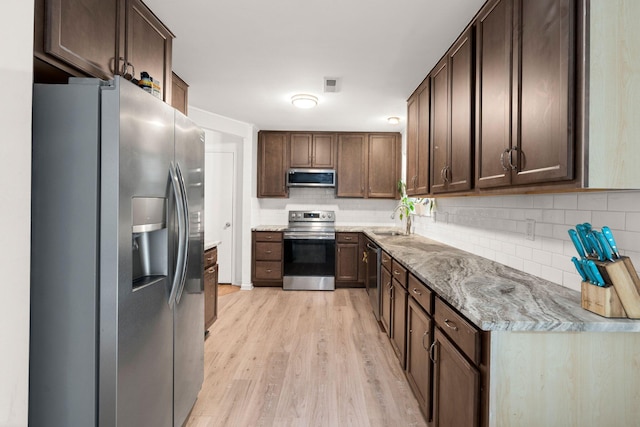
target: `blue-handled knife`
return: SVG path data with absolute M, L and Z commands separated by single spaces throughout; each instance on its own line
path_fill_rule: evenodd
M 573 243 L 578 253 L 583 260 L 587 257 L 586 256 L 585 251 L 576 231 L 577 230 L 571 229 L 569 229 L 568 232 Z
M 602 233 L 608 242 L 613 252 L 619 260 L 620 256 L 615 239 L 614 238 L 611 230 L 608 226 L 604 226 L 603 228 L 602 226 Z
M 571 259 L 574 264 L 583 281 L 585 281 L 592 282 L 590 278 L 590 276 L 589 278 L 583 268 L 584 266 L 575 256 Z
M 587 254 L 593 254 L 596 252 L 595 251 L 591 246 L 587 237 L 588 232 L 586 226 L 583 224 L 577 224 L 576 227 L 578 234 Z
M 599 286 L 605 286 L 605 282 L 602 276 L 598 270 L 596 264 L 591 260 L 587 260 L 587 265 L 592 276 L 595 280 L 596 284 Z
M 613 256 L 609 243 L 605 237 L 601 232 L 592 229 L 592 233 L 596 238 L 601 248 L 605 258 L 610 261 L 613 261 Z
M 595 236 L 595 235 L 592 231 L 587 234 L 587 235 L 590 245 L 594 248 L 597 254 L 599 260 L 604 262 L 605 258 L 604 252 L 600 245 L 600 244 Z

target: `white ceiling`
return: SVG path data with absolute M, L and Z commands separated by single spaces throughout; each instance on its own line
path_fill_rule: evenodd
M 406 100 L 474 16 L 485 0 L 202 0 L 143 0 L 176 36 L 173 45 L 173 70 L 190 85 L 188 102 L 191 106 L 254 125 L 260 129 L 279 130 L 387 131 L 402 131 L 406 121 Z M 297 93 L 309 93 L 320 97 L 319 105 L 315 109 L 301 110 L 291 106 L 290 97 Z M 338 93 L 323 93 L 324 77 L 339 77 L 341 88 Z M 400 116 L 401 124 L 393 126 L 385 122 L 388 116 Z

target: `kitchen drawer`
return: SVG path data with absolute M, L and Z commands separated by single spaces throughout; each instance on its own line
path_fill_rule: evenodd
M 282 280 L 282 267 L 280 261 L 255 261 L 255 280 L 275 280 L 277 281 Z
M 431 315 L 433 312 L 433 295 L 432 291 L 428 288 L 417 278 L 412 274 L 408 273 L 408 289 L 409 295 L 413 297 L 427 313 Z
M 387 271 L 391 272 L 391 256 L 387 253 L 383 251 L 382 250 L 381 257 L 381 265 L 387 269 Z
M 480 331 L 466 320 L 458 313 L 437 297 L 435 299 L 435 312 L 434 317 L 436 324 L 457 346 L 472 362 L 478 365 L 481 359 Z
M 358 243 L 359 239 L 359 233 L 348 233 L 343 232 L 339 233 L 336 233 L 336 237 L 337 243 Z
M 283 238 L 281 232 L 255 232 L 255 241 L 266 242 L 282 242 Z
M 391 269 L 392 277 L 396 280 L 406 289 L 407 287 L 407 269 L 404 267 L 393 258 L 391 264 Z
M 268 242 L 262 242 L 256 241 L 255 246 L 255 259 L 262 261 L 278 261 L 282 259 L 282 244 L 277 242 L 276 243 Z
M 204 267 L 205 269 L 214 265 L 217 263 L 217 247 L 214 247 L 204 252 Z

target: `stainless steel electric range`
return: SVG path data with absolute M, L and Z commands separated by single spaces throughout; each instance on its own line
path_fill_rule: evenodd
M 283 233 L 284 245 L 284 261 L 283 290 L 335 290 L 335 211 L 313 211 L 289 211 L 289 217 L 288 227 Z

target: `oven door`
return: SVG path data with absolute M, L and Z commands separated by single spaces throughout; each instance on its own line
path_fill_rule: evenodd
M 284 290 L 335 290 L 335 234 L 331 233 L 318 234 L 301 232 L 297 233 L 284 233 L 284 263 L 283 286 Z

